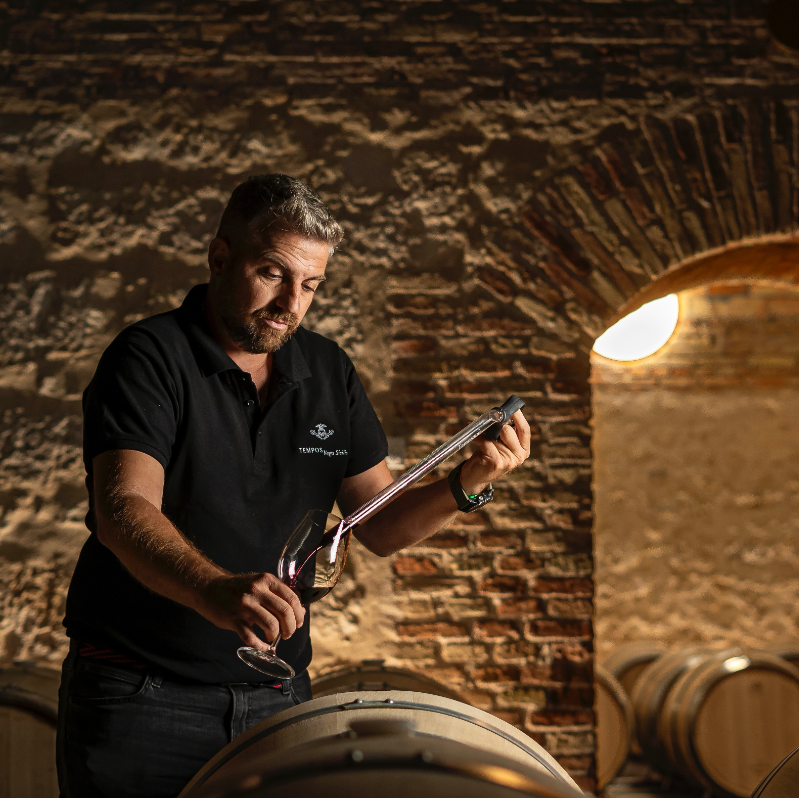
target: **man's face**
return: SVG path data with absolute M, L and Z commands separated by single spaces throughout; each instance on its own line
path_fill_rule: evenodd
M 222 239 L 214 239 L 209 251 L 214 300 L 223 325 L 234 342 L 243 350 L 255 354 L 273 352 L 280 348 L 297 329 L 310 305 L 316 289 L 323 280 L 329 253 L 328 244 L 290 232 L 274 231 L 266 241 L 230 245 Z

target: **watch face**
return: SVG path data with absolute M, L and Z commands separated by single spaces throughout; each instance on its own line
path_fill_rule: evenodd
M 494 495 L 494 491 L 493 487 L 490 483 L 487 488 L 470 501 L 471 506 L 464 510 L 464 512 L 473 512 L 491 501 Z

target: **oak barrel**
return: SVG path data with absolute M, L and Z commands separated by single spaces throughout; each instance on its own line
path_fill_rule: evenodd
M 608 656 L 601 665 L 621 684 L 627 696 L 631 698 L 633 691 L 638 680 L 647 668 L 664 654 L 666 650 L 662 644 L 652 641 L 637 641 L 619 647 Z M 643 754 L 634 729 L 630 745 L 630 751 L 633 755 L 639 757 Z
M 665 751 L 658 733 L 658 725 L 662 707 L 670 690 L 682 674 L 693 669 L 703 662 L 708 655 L 707 648 L 693 647 L 665 654 L 648 666 L 635 685 L 631 699 L 635 720 L 635 734 L 644 755 L 651 765 L 668 776 L 674 772 L 674 767 Z
M 315 698 L 342 692 L 397 690 L 426 693 L 441 696 L 460 701 L 465 700 L 457 691 L 438 681 L 412 670 L 388 666 L 380 659 L 368 659 L 356 664 L 341 667 L 321 673 L 313 680 L 312 689 Z
M 662 656 L 666 650 L 662 644 L 652 641 L 637 641 L 619 647 L 615 650 L 602 662 L 602 666 L 621 684 L 627 695 L 631 696 L 636 683 L 648 666 Z
M 799 642 L 783 641 L 785 642 L 773 643 L 769 644 L 764 647 L 764 651 L 787 661 L 794 666 L 799 667 Z
M 799 747 L 797 747 L 771 770 L 758 785 L 752 794 L 751 798 L 796 798 L 799 782 Z
M 353 798 L 368 793 L 375 772 L 378 793 L 385 798 L 387 786 L 392 779 L 410 789 L 401 772 L 415 773 L 418 778 L 445 779 L 447 768 L 441 763 L 451 761 L 452 784 L 468 793 L 466 781 L 480 782 L 479 772 L 464 771 L 460 764 L 472 761 L 484 776 L 495 766 L 505 774 L 493 790 L 513 787 L 512 773 L 518 771 L 520 780 L 530 789 L 525 794 L 547 796 L 583 796 L 573 779 L 544 749 L 523 732 L 488 713 L 446 697 L 407 691 L 365 691 L 325 695 L 277 714 L 236 738 L 199 771 L 181 794 L 181 798 L 198 798 L 222 794 L 245 783 L 254 785 L 255 796 L 264 784 L 286 783 L 288 791 L 314 792 L 327 778 L 351 785 Z M 350 739 L 352 731 L 367 738 L 369 767 L 360 768 L 356 774 L 336 770 L 368 754 L 359 737 Z M 425 767 L 424 751 L 430 752 L 430 763 L 439 762 L 432 770 Z M 439 784 L 442 796 L 457 793 Z M 316 783 L 313 773 L 328 774 Z M 421 786 L 412 788 L 416 794 L 425 794 Z M 294 761 L 296 774 L 285 769 Z M 477 766 L 482 760 L 487 764 L 482 769 Z M 310 781 L 301 783 L 305 773 Z
M 60 670 L 24 663 L 17 663 L 12 667 L 0 670 L 0 798 L 46 798 L 58 796 L 55 756 L 55 744 Z
M 603 666 L 596 666 L 594 671 L 595 705 L 597 729 L 597 784 L 600 789 L 604 788 L 620 771 L 627 759 L 630 750 L 634 721 L 632 705 L 621 684 Z
M 698 787 L 726 798 L 746 798 L 775 764 L 784 758 L 799 742 L 799 670 L 779 658 L 766 653 L 737 651 L 728 655 L 718 654 L 708 658 L 696 668 L 684 674 L 673 687 L 662 709 L 661 735 L 674 766 L 689 781 Z

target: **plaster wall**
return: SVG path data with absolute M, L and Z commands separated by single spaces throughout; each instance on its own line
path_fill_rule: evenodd
M 703 643 L 753 646 L 799 639 L 799 395 L 796 365 L 799 324 L 797 293 L 772 286 L 721 286 L 681 293 L 682 318 L 673 338 L 660 353 L 627 368 L 594 356 L 593 410 L 595 467 L 596 637 L 600 660 L 622 643 L 651 638 L 674 647 Z

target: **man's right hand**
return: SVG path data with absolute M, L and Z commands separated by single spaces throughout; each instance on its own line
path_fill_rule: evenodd
M 245 644 L 265 651 L 269 646 L 255 634 L 252 627 L 257 626 L 262 629 L 267 640 L 274 641 L 279 633 L 283 639 L 289 638 L 303 624 L 306 612 L 295 592 L 271 573 L 233 575 L 218 576 L 208 581 L 200 591 L 200 601 L 196 609 L 207 619 L 219 627 L 235 631 Z
M 190 542 L 160 511 L 163 499 L 164 469 L 152 456 L 133 450 L 110 450 L 93 458 L 97 532 L 100 542 L 112 551 L 136 579 L 155 592 L 193 608 L 217 626 L 235 631 L 246 644 L 262 650 L 269 646 L 253 632 L 252 625 L 260 627 L 268 640 L 274 640 L 279 632 L 286 639 L 304 622 L 305 611 L 295 593 L 272 574 L 231 574 L 211 561 Z

